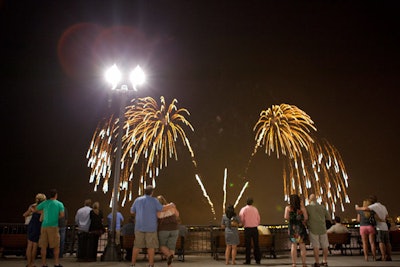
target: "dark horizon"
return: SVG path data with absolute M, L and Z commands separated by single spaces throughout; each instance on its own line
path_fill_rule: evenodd
M 88 184 L 90 171 L 87 165 L 86 152 L 98 123 L 115 111 L 115 96 L 111 95 L 102 77 L 103 69 L 117 56 L 125 67 L 138 61 L 149 74 L 149 81 L 138 93 L 139 97 L 151 96 L 158 101 L 162 95 L 168 104 L 176 97 L 178 108 L 186 108 L 190 113 L 189 119 L 196 131 L 186 131 L 194 151 L 203 183 L 217 211 L 215 222 L 208 203 L 194 177 L 195 172 L 187 149 L 178 141 L 178 161 L 170 160 L 167 168 L 163 169 L 157 181 L 156 195 L 161 194 L 178 205 L 184 224 L 219 224 L 222 213 L 224 168 L 228 168 L 228 203 L 235 201 L 245 181 L 243 177 L 255 144 L 253 128 L 261 111 L 283 103 L 294 105 L 306 112 L 313 120 L 320 136 L 328 139 L 341 153 L 349 178 L 348 193 L 351 203 L 345 205 L 345 212 L 336 212 L 342 219 L 355 217 L 354 205 L 362 203 L 363 198 L 375 193 L 393 217 L 400 215 L 400 208 L 397 204 L 399 150 L 398 109 L 400 99 L 395 93 L 399 86 L 400 68 L 398 4 L 393 1 L 357 1 L 346 3 L 255 1 L 239 2 L 223 1 L 152 3 L 147 1 L 73 2 L 69 1 L 20 3 L 4 0 L 0 5 L 2 58 L 1 75 L 5 92 L 1 100 L 4 117 L 3 135 L 6 145 L 2 184 L 2 202 L 7 204 L 7 211 L 0 215 L 1 222 L 23 222 L 22 214 L 39 191 L 45 193 L 51 188 L 58 188 L 60 198 L 69 209 L 70 222 L 87 197 L 99 202 L 104 214 L 109 214 L 109 195 L 93 191 L 93 184 Z M 260 150 L 251 161 L 247 175 L 250 185 L 235 211 L 244 205 L 247 196 L 253 196 L 264 224 L 284 223 L 283 210 L 286 204 L 283 197 L 282 162 Z M 123 209 L 126 219 L 132 202 L 128 202 Z

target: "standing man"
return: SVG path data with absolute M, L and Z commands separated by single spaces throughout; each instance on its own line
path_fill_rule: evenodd
M 77 212 L 75 216 L 75 222 L 77 226 L 78 230 L 78 245 L 77 256 L 78 260 L 86 260 L 86 262 L 89 258 L 89 251 L 91 251 L 89 247 L 90 242 L 89 241 L 89 229 L 91 221 L 90 218 L 90 212 L 92 209 L 91 207 L 92 203 L 91 199 L 86 199 L 84 202 L 84 206 L 77 210 Z
M 254 257 L 257 264 L 261 264 L 261 255 L 259 245 L 259 240 L 258 225 L 260 225 L 260 216 L 257 208 L 253 206 L 253 198 L 249 197 L 247 200 L 247 205 L 243 207 L 240 211 L 239 215 L 242 223 L 244 227 L 245 245 L 246 260 L 245 260 L 244 264 L 251 264 L 251 240 L 253 240 L 254 250 Z
M 310 242 L 313 247 L 314 256 L 315 260 L 314 267 L 320 267 L 319 258 L 319 248 L 321 247 L 323 251 L 323 260 L 321 264 L 323 266 L 327 266 L 328 248 L 329 244 L 326 227 L 326 221 L 329 220 L 330 222 L 329 214 L 326 208 L 317 202 L 315 194 L 311 194 L 309 198 L 309 205 L 306 206 L 308 217 L 307 226 L 308 224 Z
M 121 236 L 121 227 L 123 223 L 124 219 L 123 215 L 117 210 L 116 214 L 115 229 L 115 239 L 114 241 L 117 246 L 121 245 L 120 244 Z M 112 212 L 107 216 L 108 224 L 110 227 L 112 224 Z
M 378 261 L 392 261 L 391 256 L 391 245 L 389 237 L 389 230 L 386 221 L 388 217 L 388 213 L 387 209 L 383 204 L 379 203 L 377 198 L 374 194 L 368 197 L 372 204 L 367 207 L 360 207 L 356 204 L 356 210 L 371 211 L 375 212 L 377 236 L 377 240 L 379 244 L 379 248 L 381 253 L 381 258 L 375 259 Z
M 60 248 L 60 243 L 59 224 L 58 222 L 60 217 L 64 217 L 64 207 L 63 203 L 57 200 L 58 194 L 56 189 L 51 189 L 49 195 L 49 199 L 41 203 L 37 206 L 37 210 L 43 210 L 43 220 L 41 228 L 41 232 L 39 241 L 39 245 L 41 249 L 41 256 L 42 266 L 47 266 L 46 261 L 47 247 L 52 248 L 53 250 L 55 267 L 61 267 L 59 260 Z
M 152 196 L 154 189 L 152 186 L 147 186 L 144 191 L 145 195 L 140 197 L 136 198 L 130 210 L 131 214 L 135 215 L 135 235 L 134 246 L 132 252 L 132 263 L 131 267 L 135 267 L 136 260 L 139 253 L 140 249 L 147 248 L 148 257 L 149 263 L 149 267 L 154 267 L 154 260 L 155 248 L 159 248 L 158 235 L 157 231 L 158 223 L 157 213 L 163 210 L 163 206 L 156 198 Z
M 75 222 L 78 228 L 78 231 L 81 232 L 87 232 L 89 231 L 90 223 L 90 212 L 92 209 L 91 207 L 92 203 L 91 199 L 86 199 L 84 202 L 84 206 L 79 209 L 78 210 L 75 216 Z
M 59 218 L 59 224 L 60 242 L 60 250 L 59 257 L 62 258 L 63 258 L 64 251 L 65 245 L 66 231 L 68 216 L 67 208 L 64 205 L 64 216 Z

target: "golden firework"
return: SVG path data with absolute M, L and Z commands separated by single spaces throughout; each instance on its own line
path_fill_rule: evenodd
M 184 108 L 178 109 L 176 105 L 177 101 L 175 98 L 167 107 L 163 96 L 159 107 L 155 100 L 149 97 L 132 100 L 133 104 L 126 108 L 124 124 L 124 133 L 122 140 L 121 175 L 118 193 L 118 197 L 122 190 L 124 193 L 122 204 L 124 204 L 127 199 L 132 200 L 133 183 L 134 171 L 140 176 L 138 194 L 140 195 L 143 188 L 148 183 L 152 183 L 155 187 L 155 177 L 159 175 L 159 170 L 166 166 L 169 158 L 173 158 L 178 159 L 176 144 L 180 138 L 190 152 L 195 165 L 194 154 L 184 130 L 183 126 L 187 126 L 193 131 L 193 127 L 184 115 L 190 115 L 188 111 Z M 90 183 L 95 183 L 95 192 L 102 178 L 104 179 L 103 186 L 103 191 L 108 192 L 108 182 L 111 176 L 111 167 L 115 160 L 115 152 L 118 129 L 118 119 L 113 121 L 113 115 L 111 118 L 101 125 L 97 129 L 93 136 L 87 155 L 88 161 L 88 166 L 92 169 L 90 179 Z
M 295 106 L 286 104 L 280 105 L 274 105 L 269 109 L 261 112 L 260 117 L 254 128 L 256 132 L 256 145 L 252 155 L 253 157 L 259 147 L 265 145 L 265 153 L 269 155 L 275 152 L 279 159 L 280 153 L 286 157 L 283 160 L 284 164 L 283 173 L 284 195 L 285 200 L 288 201 L 290 194 L 297 194 L 302 195 L 307 199 L 311 192 L 315 194 L 319 202 L 323 202 L 330 211 L 335 212 L 338 203 L 344 211 L 344 203 L 349 203 L 350 201 L 346 191 L 348 184 L 348 178 L 343 161 L 338 150 L 326 140 L 317 138 L 316 128 L 310 117 L 303 111 Z
M 293 158 L 300 153 L 302 148 L 307 149 L 310 143 L 314 142 L 310 133 L 316 130 L 310 117 L 303 111 L 295 106 L 286 104 L 279 105 L 273 105 L 272 108 L 265 110 L 260 113 L 260 117 L 253 129 L 256 133 L 256 142 L 255 153 L 259 146 L 265 145 L 265 151 L 269 156 L 272 152 L 276 152 L 278 159 L 280 151 L 284 155 L 288 154 L 290 158 Z

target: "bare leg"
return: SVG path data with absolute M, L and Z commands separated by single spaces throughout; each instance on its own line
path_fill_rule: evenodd
M 226 245 L 225 256 L 225 263 L 228 264 L 229 264 L 230 253 L 232 248 L 232 246 L 230 245 Z
M 57 247 L 53 249 L 54 259 L 54 264 L 57 266 L 60 264 L 59 259 L 60 248 L 58 247 Z
M 385 261 L 386 259 L 386 255 L 387 257 L 386 252 L 386 247 L 384 243 L 380 242 L 379 245 L 380 250 L 382 257 L 382 261 Z
M 329 251 L 328 252 L 328 248 L 323 248 L 323 262 L 326 263 L 327 263 L 327 259 Z
M 389 241 L 386 245 L 386 259 L 390 259 L 389 258 L 391 259 L 391 253 L 392 247 L 390 242 Z
M 33 242 L 29 240 L 27 242 L 26 256 L 27 260 L 27 266 L 31 266 L 33 264 L 32 259 L 32 252 Z
M 365 261 L 368 261 L 368 237 L 367 235 L 363 235 L 361 236 L 362 240 L 362 243 L 364 255 Z M 371 235 L 369 235 L 369 238 L 371 242 Z
M 232 245 L 232 264 L 235 265 L 236 263 L 235 259 L 236 261 L 237 249 L 237 245 Z
M 314 247 L 313 249 L 315 261 L 315 263 L 318 263 L 319 265 L 319 247 Z
M 175 251 L 173 250 L 169 250 L 169 253 L 170 257 L 173 257 L 175 253 Z M 167 266 L 171 266 L 172 262 L 172 261 L 171 259 L 171 264 Z M 168 259 L 167 258 L 167 260 L 168 260 Z M 167 263 L 168 263 L 168 262 L 167 261 Z
M 375 238 L 375 234 L 369 234 L 369 241 L 371 249 L 371 252 L 373 257 L 373 261 L 377 260 L 376 259 L 376 249 Z M 368 243 L 366 240 L 366 249 L 364 248 L 364 240 L 363 243 L 364 254 L 367 249 L 367 254 L 368 252 Z M 367 255 L 368 257 L 368 253 Z
M 137 257 L 140 251 L 140 248 L 133 248 L 132 251 L 132 262 L 131 260 L 132 265 L 135 265 Z
M 295 243 L 291 243 L 291 254 L 292 264 L 294 265 L 296 264 L 297 256 L 297 244 Z
M 150 266 L 154 266 L 154 261 L 155 249 L 153 248 L 148 248 L 147 251 L 149 264 Z
M 31 257 L 31 266 L 34 266 L 34 263 L 37 255 L 38 243 L 33 242 L 32 244 Z
M 305 266 L 306 264 L 306 248 L 305 243 L 301 243 L 299 244 L 301 255 L 302 265 Z
M 43 247 L 45 246 L 41 247 L 41 256 L 42 266 L 46 266 L 46 264 L 47 266 L 46 261 L 47 247 Z
M 168 258 L 168 256 L 172 255 L 171 254 L 169 250 L 166 246 L 161 246 L 160 249 L 163 254 Z

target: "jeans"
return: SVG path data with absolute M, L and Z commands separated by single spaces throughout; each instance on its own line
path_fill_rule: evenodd
M 64 251 L 65 245 L 66 231 L 66 227 L 61 227 L 59 228 L 60 240 L 60 249 L 59 258 L 63 258 Z

